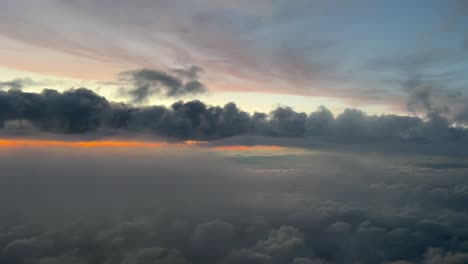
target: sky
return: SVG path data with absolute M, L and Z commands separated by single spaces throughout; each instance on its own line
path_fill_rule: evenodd
M 270 111 L 278 104 L 291 106 L 299 111 L 309 112 L 324 104 L 338 113 L 348 107 L 357 108 L 377 114 L 388 113 L 407 114 L 408 82 L 418 82 L 417 86 L 428 86 L 443 94 L 434 99 L 444 101 L 444 93 L 466 93 L 467 50 L 468 36 L 466 29 L 468 7 L 463 0 L 439 1 L 435 0 L 395 1 L 301 1 L 264 0 L 252 1 L 153 1 L 149 0 L 125 1 L 66 1 L 58 0 L 26 1 L 6 0 L 1 3 L 0 54 L 2 58 L 0 78 L 5 82 L 20 78 L 33 78 L 38 84 L 26 86 L 37 91 L 45 87 L 63 89 L 82 86 L 95 90 L 114 100 L 127 101 L 132 100 L 117 90 L 125 85 L 117 81 L 120 72 L 141 69 L 154 69 L 170 73 L 174 69 L 200 68 L 200 79 L 209 93 L 196 96 L 211 104 L 222 105 L 233 99 L 250 113 L 256 110 Z M 168 104 L 175 99 L 153 94 L 145 103 Z M 179 97 L 186 100 L 194 98 L 191 94 Z
M 468 1 L 462 0 L 325 0 L 72 0 L 1 0 L 0 9 L 0 264 L 468 264 L 468 26 Z

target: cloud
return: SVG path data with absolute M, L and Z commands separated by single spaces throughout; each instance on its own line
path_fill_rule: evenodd
M 54 90 L 45 89 L 41 94 L 30 93 L 26 93 L 16 90 L 10 90 L 7 92 L 0 92 L 0 101 L 2 102 L 0 118 L 1 122 L 16 120 L 26 120 L 30 122 L 40 130 L 70 133 L 76 133 L 96 130 L 99 126 L 105 114 L 110 108 L 110 103 L 104 98 L 87 89 L 78 89 L 71 91 L 60 93 Z
M 232 242 L 234 238 L 235 232 L 235 227 L 230 223 L 216 219 L 209 222 L 201 223 L 196 226 L 191 239 L 192 245 L 197 254 L 204 255 L 210 255 L 218 258 L 226 254 L 227 249 Z
M 66 252 L 62 255 L 51 257 L 45 257 L 41 258 L 38 262 L 40 264 L 59 264 L 63 263 L 76 264 L 86 264 L 90 262 L 78 254 L 80 253 L 75 251 L 77 250 L 72 250 L 74 251 Z
M 422 107 L 425 112 L 430 112 L 433 110 L 432 93 L 432 87 L 427 85 L 421 85 L 420 80 L 416 79 L 412 79 L 407 81 L 403 85 L 404 89 L 406 89 L 408 93 L 408 99 L 407 103 L 408 109 L 413 112 L 417 112 L 418 107 Z
M 440 263 L 455 264 L 459 264 L 464 263 L 468 261 L 468 254 L 464 253 L 455 253 L 451 252 L 445 253 L 442 249 L 438 248 L 431 248 L 425 253 L 425 257 L 424 264 L 433 264 Z
M 198 74 L 202 69 L 196 66 L 193 66 L 188 69 L 180 69 L 176 70 L 177 74 L 182 75 L 182 78 L 177 77 L 161 71 L 149 69 L 144 69 L 124 72 L 120 73 L 120 78 L 126 80 L 131 83 L 133 87 L 125 91 L 131 98 L 132 102 L 137 103 L 144 102 L 152 96 L 173 97 L 177 97 L 191 95 L 195 95 L 206 92 L 206 88 L 203 83 L 197 80 Z M 189 80 L 188 81 L 184 81 L 188 76 Z
M 402 87 L 407 94 L 406 104 L 408 110 L 414 113 L 418 113 L 429 114 L 434 112 L 448 116 L 455 120 L 459 120 L 459 116 L 463 113 L 463 109 L 468 101 L 461 90 L 453 89 L 442 89 L 442 85 L 436 82 L 422 79 L 420 76 L 415 76 L 401 83 Z
M 112 154 L 108 150 L 32 149 L 0 150 L 0 206 L 0 262 L 13 264 L 100 263 L 197 263 L 337 264 L 360 263 L 366 264 L 383 263 L 401 264 L 464 263 L 468 252 L 465 235 L 468 216 L 465 209 L 468 198 L 466 169 L 450 170 L 417 169 L 418 163 L 438 158 L 391 155 L 363 155 L 353 151 L 327 152 L 314 152 L 303 157 L 295 155 L 294 160 L 303 159 L 298 170 L 282 173 L 268 172 L 262 175 L 237 164 L 235 159 L 228 159 L 205 152 L 185 153 L 178 151 L 127 150 Z M 277 160 L 272 157 L 268 166 L 279 166 Z M 295 166 L 295 162 L 288 162 L 288 166 Z
M 150 264 L 154 263 L 167 264 L 186 264 L 188 263 L 184 257 L 176 250 L 170 250 L 163 248 L 143 248 L 138 250 L 135 253 L 127 255 L 121 264 Z
M 239 250 L 235 250 L 228 255 L 221 263 L 224 264 L 234 264 L 238 263 L 255 264 L 263 264 L 272 263 L 272 257 L 264 254 L 259 253 L 246 249 L 241 249 Z
M 454 118 L 456 121 L 464 124 L 468 124 L 468 107 L 463 107 L 461 111 L 457 113 L 455 117 Z
M 427 117 L 434 116 L 441 116 L 456 123 L 464 125 L 468 124 L 468 109 L 466 106 L 468 103 L 468 99 L 463 92 L 463 88 L 456 89 L 445 87 L 443 83 L 437 82 L 427 77 L 416 75 L 404 81 L 399 82 L 406 94 L 406 104 L 408 111 L 413 112 L 411 113 L 426 115 Z
M 293 264 L 324 264 L 329 263 L 325 261 L 320 259 L 316 259 L 300 258 L 295 258 L 292 263 Z
M 198 100 L 184 102 L 180 100 L 169 107 L 161 106 L 144 106 L 138 107 L 110 101 L 84 88 L 67 90 L 61 93 L 54 90 L 47 89 L 40 93 L 30 93 L 14 90 L 0 92 L 0 126 L 4 135 L 17 135 L 45 133 L 53 133 L 59 135 L 89 135 L 101 137 L 125 135 L 144 136 L 174 140 L 201 140 L 210 141 L 223 139 L 228 143 L 230 137 L 263 137 L 256 141 L 236 142 L 242 144 L 257 144 L 265 140 L 274 145 L 316 146 L 344 146 L 348 144 L 383 144 L 393 149 L 415 146 L 423 147 L 423 143 L 430 143 L 434 151 L 460 153 L 467 141 L 467 132 L 465 128 L 457 126 L 442 113 L 435 111 L 427 113 L 426 119 L 412 116 L 385 115 L 373 116 L 355 109 L 347 109 L 335 117 L 326 107 L 321 107 L 316 111 L 309 114 L 298 112 L 288 107 L 279 107 L 269 113 L 247 113 L 238 108 L 235 103 L 229 103 L 222 107 L 208 105 Z
M 15 89 L 19 90 L 25 87 L 26 86 L 35 85 L 38 83 L 29 78 L 18 78 L 10 81 L 0 82 L 0 89 L 8 88 L 9 89 Z
M 192 65 L 192 66 L 185 68 L 183 68 L 173 69 L 173 72 L 183 78 L 194 79 L 198 79 L 200 74 L 204 72 L 203 68 L 199 67 L 201 66 Z
M 12 259 L 19 258 L 36 257 L 41 256 L 44 254 L 48 254 L 53 248 L 53 242 L 47 238 L 39 237 L 31 237 L 33 238 L 18 239 L 10 242 L 4 247 L 3 251 L 3 255 L 5 255 L 7 259 L 11 258 Z
M 267 239 L 259 241 L 256 246 L 259 251 L 264 252 L 271 255 L 284 255 L 282 254 L 290 255 L 294 253 L 298 248 L 304 247 L 304 242 L 303 235 L 297 228 L 289 226 L 283 226 L 276 230 L 272 231 L 269 235 Z
M 458 1 L 445 1 L 442 6 L 446 12 L 431 16 L 439 7 L 433 4 L 422 5 L 427 12 L 417 8 L 398 13 L 398 19 L 388 12 L 385 3 L 373 2 L 345 3 L 341 1 L 313 2 L 301 1 L 292 4 L 283 0 L 272 3 L 268 1 L 242 2 L 241 3 L 208 1 L 149 2 L 145 0 L 136 0 L 130 4 L 124 0 L 105 1 L 97 6 L 93 1 L 83 0 L 78 3 L 63 1 L 46 0 L 39 4 L 30 5 L 26 13 L 24 1 L 3 1 L 0 10 L 0 31 L 7 40 L 29 44 L 19 46 L 25 57 L 37 56 L 32 61 L 17 57 L 5 62 L 13 67 L 23 67 L 27 64 L 29 70 L 97 79 L 107 79 L 120 70 L 136 66 L 150 68 L 167 68 L 169 75 L 181 76 L 172 70 L 180 65 L 189 65 L 181 71 L 190 72 L 191 65 L 198 65 L 205 70 L 211 89 L 230 89 L 250 91 L 282 93 L 336 97 L 359 104 L 363 102 L 400 108 L 404 103 L 401 99 L 402 93 L 387 83 L 389 79 L 406 79 L 408 74 L 418 73 L 444 82 L 448 77 L 454 86 L 465 81 L 466 55 L 457 49 L 465 38 L 465 16 L 452 14 L 451 7 L 463 14 L 463 4 L 453 5 Z M 44 51 L 62 57 L 50 56 L 53 60 L 45 68 L 39 55 Z M 447 31 L 447 21 L 460 16 L 450 28 L 459 28 Z M 322 15 L 337 18 L 323 26 Z M 404 4 L 400 3 L 393 7 L 400 10 L 408 9 Z M 400 32 L 401 25 L 415 25 Z M 390 30 L 396 32 L 396 37 L 384 33 Z M 390 45 L 398 39 L 405 40 L 397 45 Z M 415 23 L 413 17 L 420 17 L 420 23 Z M 74 66 L 62 67 L 73 62 Z M 307 34 L 312 30 L 318 34 Z M 370 51 L 368 47 L 379 47 Z M 372 23 L 376 27 L 366 27 Z M 72 70 L 80 67 L 80 72 Z M 393 23 L 386 23 L 392 18 Z

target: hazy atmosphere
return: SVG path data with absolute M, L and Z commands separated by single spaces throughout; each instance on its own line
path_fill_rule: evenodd
M 468 55 L 468 2 L 463 0 L 388 1 L 292 0 L 215 1 L 211 0 L 101 0 L 37 0 L 4 0 L 0 2 L 0 244 L 0 264 L 468 264 Z

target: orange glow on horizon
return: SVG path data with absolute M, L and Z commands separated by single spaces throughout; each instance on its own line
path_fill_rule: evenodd
M 174 147 L 200 147 L 220 151 L 275 151 L 282 150 L 284 147 L 269 145 L 256 145 L 252 146 L 242 145 L 204 146 L 202 145 L 208 142 L 190 140 L 178 143 L 174 143 L 161 141 L 160 142 L 150 141 L 126 141 L 122 140 L 82 141 L 68 141 L 52 140 L 30 139 L 0 139 L 0 148 L 32 148 L 55 147 L 80 148 L 151 148 Z
M 160 147 L 168 143 L 162 142 L 154 142 L 132 141 L 117 141 L 111 140 L 107 141 L 68 141 L 46 140 L 15 139 L 0 139 L 0 147 L 5 148 L 32 147 L 81 147 L 85 148 L 98 147 L 149 147 L 153 148 Z

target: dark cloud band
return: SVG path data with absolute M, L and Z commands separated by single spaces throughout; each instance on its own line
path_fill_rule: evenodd
M 255 112 L 250 114 L 241 110 L 233 103 L 228 103 L 223 107 L 207 105 L 200 101 L 177 102 L 169 107 L 159 106 L 138 107 L 109 101 L 89 90 L 83 88 L 66 91 L 62 93 L 47 89 L 38 94 L 14 90 L 0 92 L 0 125 L 6 130 L 26 127 L 36 131 L 69 134 L 109 131 L 119 131 L 178 139 L 214 140 L 235 136 L 254 135 L 258 136 L 321 139 L 327 142 L 344 143 L 373 143 L 377 142 L 390 143 L 417 143 L 452 142 L 465 143 L 467 139 L 467 130 L 460 127 L 454 127 L 451 121 L 436 113 L 429 113 L 427 121 L 417 117 L 390 115 L 371 116 L 359 110 L 348 109 L 335 117 L 329 110 L 323 107 L 309 114 L 297 112 L 288 107 L 279 107 L 268 114 Z

